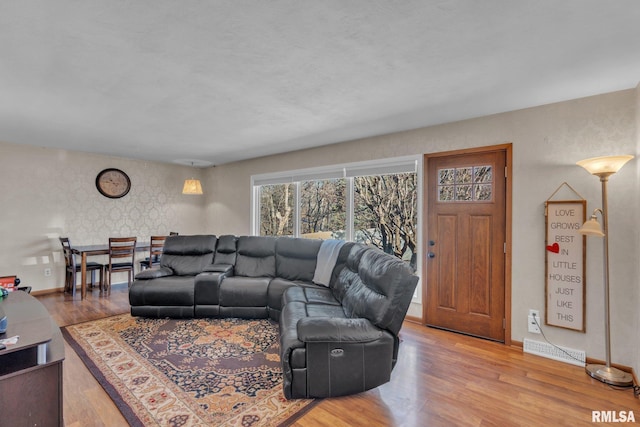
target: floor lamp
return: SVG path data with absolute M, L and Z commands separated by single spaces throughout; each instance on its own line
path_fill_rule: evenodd
M 608 217 L 607 194 L 607 182 L 609 177 L 617 172 L 627 162 L 634 157 L 630 155 L 590 158 L 576 163 L 590 173 L 600 178 L 602 189 L 602 208 L 594 210 L 590 218 L 577 232 L 587 236 L 596 236 L 604 238 L 603 246 L 604 250 L 603 262 L 604 280 L 604 308 L 606 356 L 605 365 L 597 364 L 587 364 L 585 370 L 590 376 L 602 382 L 618 386 L 633 386 L 633 379 L 630 374 L 611 366 L 610 322 L 609 305 L 609 265 L 608 242 Z M 596 219 L 598 211 L 602 217 L 602 229 Z

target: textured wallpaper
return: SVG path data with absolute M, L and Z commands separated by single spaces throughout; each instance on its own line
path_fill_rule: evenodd
M 34 291 L 62 287 L 64 279 L 64 263 L 61 255 L 58 237 L 63 236 L 69 237 L 74 245 L 107 243 L 109 237 L 137 236 L 140 241 L 148 241 L 151 234 L 167 234 L 172 231 L 188 234 L 205 233 L 204 208 L 206 196 L 190 196 L 180 194 L 184 179 L 192 176 L 201 177 L 204 171 L 183 166 L 119 158 L 61 150 L 10 144 L 0 142 L 0 236 L 0 275 L 18 275 L 24 284 L 32 286 Z M 129 175 L 132 184 L 130 192 L 121 199 L 109 199 L 98 193 L 94 180 L 101 170 L 111 167 L 121 169 Z M 114 276 L 114 282 L 126 280 L 126 274 L 120 273 Z M 51 276 L 45 276 L 44 272 L 49 267 L 52 271 Z M 95 257 L 94 261 L 105 262 L 105 258 Z

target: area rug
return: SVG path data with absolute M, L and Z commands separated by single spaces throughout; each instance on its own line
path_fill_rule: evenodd
M 279 339 L 277 323 L 267 319 L 248 320 L 231 318 L 225 319 L 144 319 L 125 314 L 62 328 L 65 338 L 114 401 L 131 426 L 237 426 L 250 427 L 288 425 L 313 406 L 314 400 L 285 400 L 282 389 L 282 375 L 279 357 Z

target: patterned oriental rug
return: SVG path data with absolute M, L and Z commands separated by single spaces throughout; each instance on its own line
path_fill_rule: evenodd
M 65 327 L 62 332 L 65 338 L 110 396 L 131 426 L 240 426 L 247 427 L 289 425 L 313 406 L 314 400 L 285 400 L 282 390 L 282 376 L 279 358 L 279 341 L 278 324 L 268 319 L 247 320 L 241 319 L 144 319 L 126 314 Z

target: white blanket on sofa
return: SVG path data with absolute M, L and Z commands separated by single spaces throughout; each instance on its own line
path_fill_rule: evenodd
M 321 244 L 317 257 L 317 262 L 313 280 L 314 283 L 325 286 L 329 286 L 332 272 L 334 268 L 341 248 L 345 242 L 342 240 L 337 240 L 331 239 L 329 240 L 324 240 Z

